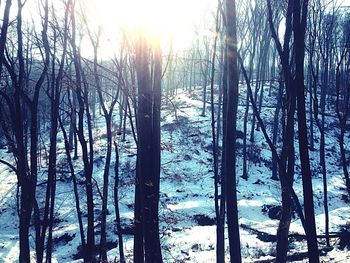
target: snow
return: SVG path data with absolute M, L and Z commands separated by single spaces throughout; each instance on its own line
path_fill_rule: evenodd
M 196 86 L 191 97 L 186 90 L 180 90 L 167 106 L 162 107 L 162 151 L 160 217 L 161 242 L 164 262 L 215 262 L 216 230 L 215 225 L 199 225 L 195 218 L 198 214 L 211 219 L 215 219 L 214 200 L 214 185 L 211 148 L 210 103 L 207 104 L 206 117 L 201 116 L 201 88 Z M 241 226 L 246 226 L 275 236 L 279 221 L 271 219 L 262 210 L 264 205 L 280 205 L 280 183 L 271 179 L 271 171 L 268 166 L 271 161 L 271 152 L 261 132 L 255 130 L 254 154 L 260 158 L 258 162 L 250 161 L 248 167 L 248 181 L 242 179 L 242 153 L 239 149 L 237 163 L 238 203 L 242 254 L 244 262 L 271 259 L 275 256 L 276 242 L 263 242 L 250 230 Z M 58 173 L 62 180 L 58 180 L 55 211 L 57 220 L 54 226 L 54 239 L 66 233 L 74 237 L 70 242 L 60 242 L 55 245 L 53 256 L 55 262 L 82 262 L 73 258 L 80 243 L 78 223 L 76 215 L 73 188 L 68 174 Z M 0 245 L 0 262 L 16 262 L 19 253 L 18 230 L 18 218 L 16 208 L 16 175 L 4 165 L 0 164 Z M 340 227 L 350 223 L 350 207 L 341 197 L 346 194 L 338 152 L 337 129 L 328 129 L 326 135 L 327 169 L 330 218 L 330 232 L 339 232 Z M 118 141 L 120 149 L 120 205 L 123 227 L 132 225 L 134 196 L 134 179 L 136 155 L 136 147 L 129 129 L 126 142 Z M 318 150 L 310 152 L 312 168 L 314 174 L 313 183 L 317 230 L 318 234 L 324 234 L 324 218 L 322 177 L 318 164 Z M 105 144 L 104 118 L 99 115 L 95 124 L 95 154 L 94 177 L 101 189 L 103 178 Z M 113 150 L 110 178 L 107 224 L 107 240 L 113 242 L 117 240 L 114 218 L 113 192 L 114 176 L 113 168 L 115 155 Z M 348 251 L 339 249 L 337 245 L 337 239 L 330 239 L 334 249 L 322 257 L 323 262 L 348 262 L 350 258 Z M 85 191 L 80 172 L 83 168 L 80 158 L 74 162 L 79 183 L 79 192 L 83 214 L 83 220 L 86 225 Z M 128 262 L 132 262 L 133 236 L 124 234 L 124 247 Z M 272 131 L 273 108 L 263 107 L 262 117 L 267 123 L 268 133 Z M 306 241 L 296 241 L 290 243 L 290 254 L 307 251 Z M 300 169 L 296 168 L 294 190 L 303 204 Z M 290 227 L 290 233 L 304 234 L 300 220 L 294 217 Z M 243 130 L 244 100 L 243 95 L 240 99 L 238 129 Z M 62 137 L 59 133 L 59 163 L 65 167 L 64 147 Z M 94 186 L 96 218 L 98 218 L 102 202 Z M 39 185 L 38 192 L 39 207 L 43 207 L 43 199 L 46 185 Z M 268 97 L 268 87 L 265 87 L 264 105 L 273 105 L 273 97 Z M 107 254 L 111 261 L 119 255 L 118 248 L 113 248 Z M 0 157 L 8 161 L 12 161 L 12 156 L 4 150 L 0 150 Z M 39 183 L 44 180 L 46 171 L 42 168 L 39 179 Z M 337 122 L 336 117 L 327 117 L 328 124 Z M 32 252 L 34 250 L 34 231 L 31 235 Z M 325 241 L 320 239 L 319 248 L 325 247 Z M 228 253 L 228 242 L 226 233 L 226 250 Z M 96 234 L 96 242 L 99 243 L 99 234 Z M 316 137 L 320 136 L 315 126 Z M 243 85 L 240 90 L 245 94 Z M 297 158 L 296 167 L 300 165 Z M 250 132 L 250 123 L 247 130 Z M 297 142 L 295 146 L 298 153 Z M 97 225 L 96 232 L 100 230 Z

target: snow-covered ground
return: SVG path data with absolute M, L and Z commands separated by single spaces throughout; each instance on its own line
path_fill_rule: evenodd
M 162 156 L 160 213 L 162 250 L 164 262 L 215 262 L 215 246 L 216 236 L 214 202 L 214 187 L 210 122 L 210 103 L 207 109 L 207 116 L 201 116 L 201 90 L 199 86 L 190 97 L 187 91 L 180 91 L 168 106 L 162 108 Z M 242 255 L 245 262 L 271 259 L 275 254 L 276 241 L 259 239 L 256 230 L 275 235 L 279 220 L 269 218 L 267 208 L 280 205 L 280 186 L 278 181 L 271 180 L 271 152 L 261 132 L 255 131 L 255 144 L 250 146 L 252 159 L 248 163 L 248 180 L 242 179 L 242 153 L 239 149 L 237 164 L 238 199 Z M 80 242 L 79 232 L 75 208 L 73 189 L 69 174 L 58 173 L 56 208 L 56 218 L 54 228 L 55 247 L 54 252 L 54 262 L 72 262 Z M 346 194 L 339 158 L 336 128 L 331 128 L 336 122 L 335 118 L 327 117 L 328 128 L 326 137 L 328 188 L 331 232 L 339 232 L 342 227 L 350 222 L 350 205 L 344 201 Z M 0 163 L 0 262 L 15 262 L 18 257 L 18 219 L 16 207 L 16 175 L 4 165 Z M 130 131 L 125 142 L 120 142 L 120 205 L 123 228 L 132 226 L 134 194 L 134 178 L 136 155 L 136 149 Z M 324 220 L 322 176 L 318 172 L 318 150 L 310 152 L 313 172 L 314 199 L 318 234 L 324 234 Z M 103 118 L 99 116 L 94 135 L 102 139 L 96 140 L 94 176 L 101 189 L 104 163 L 105 139 Z M 117 236 L 114 221 L 115 217 L 113 201 L 113 162 L 110 177 L 108 227 L 108 240 L 116 245 Z M 350 262 L 349 251 L 338 248 L 338 238 L 331 238 L 331 244 L 335 248 L 321 257 L 324 262 Z M 297 159 L 294 189 L 303 204 L 302 188 L 299 164 Z M 124 245 L 128 262 L 132 262 L 133 235 L 124 235 Z M 295 239 L 290 244 L 290 254 L 306 252 L 306 242 Z M 267 127 L 270 131 L 274 110 L 267 107 L 262 109 L 262 117 L 268 121 Z M 290 227 L 290 233 L 304 234 L 300 221 L 295 216 Z M 59 167 L 66 167 L 62 136 L 59 134 Z M 238 112 L 238 129 L 243 130 L 244 106 L 240 106 Z M 101 200 L 95 187 L 95 198 L 96 218 L 98 218 L 101 207 Z M 45 184 L 37 186 L 38 198 L 42 206 Z M 110 259 L 118 258 L 118 248 L 113 248 L 107 253 Z M 78 172 L 83 169 L 80 158 L 75 163 L 79 181 L 83 181 Z M 269 96 L 265 91 L 264 105 L 271 105 L 275 98 Z M 0 150 L 0 157 L 11 162 L 12 157 L 4 150 Z M 84 184 L 79 184 L 80 197 L 84 201 L 85 195 Z M 96 222 L 96 241 L 99 242 L 99 226 Z M 325 247 L 325 240 L 319 238 L 319 248 Z M 32 232 L 32 251 L 34 251 L 34 232 Z M 82 209 L 86 211 L 82 200 Z M 226 247 L 228 252 L 228 241 Z

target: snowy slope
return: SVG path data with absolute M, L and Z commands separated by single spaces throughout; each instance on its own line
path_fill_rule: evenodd
M 208 104 L 206 117 L 201 117 L 201 88 L 197 87 L 190 98 L 188 92 L 181 90 L 169 105 L 162 107 L 162 146 L 161 195 L 160 213 L 162 249 L 165 262 L 215 262 L 215 244 L 216 238 L 214 202 L 214 182 L 212 168 L 210 117 L 210 104 Z M 275 254 L 276 241 L 264 241 L 258 238 L 256 230 L 275 235 L 279 220 L 269 218 L 265 208 L 280 205 L 280 189 L 279 182 L 271 180 L 271 153 L 261 132 L 256 130 L 255 144 L 251 146 L 256 158 L 249 162 L 248 173 L 249 177 L 247 181 L 241 178 L 242 170 L 242 152 L 238 151 L 237 170 L 238 179 L 239 218 L 241 226 L 241 245 L 244 262 L 250 262 L 272 258 Z M 73 262 L 80 240 L 72 184 L 68 174 L 59 174 L 60 179 L 57 184 L 56 215 L 54 230 L 55 245 L 54 258 L 56 262 Z M 0 243 L 0 262 L 16 262 L 18 255 L 18 219 L 16 209 L 16 178 L 13 172 L 0 164 Z M 350 206 L 342 198 L 346 193 L 339 160 L 337 138 L 337 129 L 328 129 L 326 136 L 330 222 L 330 232 L 339 232 L 340 228 L 350 222 Z M 130 130 L 124 143 L 119 140 L 121 170 L 120 205 L 123 228 L 132 226 L 134 194 L 134 178 L 136 155 L 136 150 Z M 318 151 L 311 152 L 315 203 L 318 234 L 324 234 L 324 222 L 322 178 L 318 171 Z M 104 163 L 105 141 L 104 121 L 101 115 L 97 121 L 94 135 L 101 140 L 96 140 L 94 178 L 101 189 Z M 114 158 L 113 152 L 110 178 L 109 201 L 108 208 L 110 213 L 107 217 L 107 239 L 112 246 L 108 254 L 111 261 L 118 257 L 118 248 L 115 249 L 117 236 L 114 222 L 113 185 L 114 176 L 113 172 Z M 321 258 L 326 262 L 349 262 L 350 258 L 348 251 L 340 249 L 337 244 L 338 239 L 330 239 L 335 248 Z M 80 182 L 79 187 L 82 209 L 86 211 L 84 204 L 85 193 L 83 179 L 79 173 L 82 169 L 81 158 L 74 161 Z M 132 254 L 133 240 L 132 235 L 124 235 L 125 249 L 128 262 L 132 262 Z M 306 252 L 306 241 L 294 240 L 290 245 L 290 253 Z M 300 169 L 296 168 L 294 189 L 302 202 L 302 190 Z M 62 138 L 59 134 L 59 167 L 66 167 Z M 300 221 L 295 217 L 291 225 L 290 232 L 304 234 Z M 98 218 L 101 207 L 101 199 L 95 186 L 95 196 L 96 218 Z M 262 117 L 270 123 L 273 115 L 273 108 L 263 108 Z M 38 187 L 38 197 L 42 203 L 46 185 L 41 183 Z M 244 107 L 240 105 L 238 129 L 242 130 Z M 11 162 L 11 156 L 4 150 L 0 150 L 0 157 Z M 266 90 L 264 105 L 270 105 L 273 98 L 268 96 Z M 327 118 L 330 127 L 336 123 L 336 118 Z M 99 241 L 99 226 L 96 222 L 96 241 Z M 319 248 L 325 247 L 325 241 L 320 238 Z M 31 248 L 34 252 L 34 231 Z M 44 181 L 45 169 L 43 175 L 39 183 Z

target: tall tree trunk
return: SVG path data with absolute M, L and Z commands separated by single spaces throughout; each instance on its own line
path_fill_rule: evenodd
M 61 130 L 63 134 L 65 146 L 65 151 L 69 168 L 71 174 L 73 185 L 73 189 L 74 193 L 76 210 L 77 214 L 81 243 L 81 245 L 84 251 L 84 249 L 86 244 L 85 239 L 84 228 L 82 218 L 82 214 L 80 206 L 80 200 L 79 196 L 77 180 L 76 177 L 72 160 L 70 152 L 69 137 L 68 139 L 67 133 L 60 116 L 59 117 L 59 122 Z
M 306 116 L 305 103 L 304 70 L 304 61 L 305 45 L 304 41 L 305 37 L 307 10 L 308 1 L 303 1 L 301 5 L 300 0 L 294 1 L 293 16 L 294 44 L 295 42 L 295 85 L 297 92 L 297 98 L 299 138 L 299 148 L 303 185 L 304 201 L 306 225 L 306 232 L 308 247 L 308 254 L 310 262 L 319 262 L 319 256 L 316 233 L 316 229 L 314 209 L 312 184 L 310 163 L 308 147 Z
M 100 253 L 99 262 L 107 262 L 107 235 L 106 231 L 107 223 L 106 221 L 108 212 L 108 197 L 109 175 L 110 166 L 111 162 L 112 146 L 112 119 L 114 107 L 116 103 L 119 96 L 119 88 L 116 93 L 117 94 L 112 95 L 111 101 L 109 107 L 107 108 L 105 100 L 106 100 L 103 95 L 102 90 L 100 79 L 98 71 L 98 51 L 101 33 L 102 32 L 98 30 L 96 39 L 95 40 L 89 30 L 89 35 L 94 51 L 93 72 L 96 88 L 96 92 L 98 96 L 99 102 L 99 106 L 102 110 L 103 115 L 105 120 L 107 142 L 106 157 L 103 175 L 102 205 L 101 212 L 101 222 L 100 245 Z
M 123 240 L 121 222 L 120 218 L 119 199 L 119 192 L 118 194 L 119 188 L 119 156 L 118 147 L 116 142 L 114 142 L 115 150 L 115 163 L 114 170 L 115 174 L 114 189 L 114 201 L 116 220 L 116 224 L 118 235 L 118 241 L 119 251 L 120 263 L 125 263 L 124 249 L 123 244 Z
M 139 161 L 137 158 L 136 167 L 136 171 L 135 192 L 135 196 L 134 219 L 134 243 L 133 258 L 134 262 L 140 262 L 140 263 L 144 262 L 144 250 L 143 239 L 144 241 L 143 227 L 142 222 L 143 224 L 143 217 L 142 213 L 143 205 L 142 193 L 141 184 L 142 179 L 141 176 L 139 164 L 138 165 Z
M 209 68 L 209 62 L 208 64 L 209 56 L 209 44 L 207 44 L 207 46 L 205 48 L 206 50 L 204 62 L 202 62 L 201 67 L 203 74 L 203 96 L 202 100 L 203 103 L 201 116 L 206 116 L 206 109 L 207 91 L 208 80 Z
M 17 49 L 18 69 L 18 77 L 13 79 L 15 82 L 13 115 L 14 113 L 13 128 L 16 142 L 17 168 L 17 175 L 19 180 L 19 184 L 21 188 L 20 206 L 19 217 L 20 217 L 19 232 L 20 250 L 19 259 L 20 263 L 30 262 L 29 231 L 33 200 L 34 193 L 32 187 L 32 179 L 27 169 L 27 150 L 24 144 L 24 134 L 23 119 L 21 95 L 23 91 L 25 71 L 23 53 L 22 21 L 22 12 L 23 4 L 21 0 L 17 0 L 18 7 L 17 12 L 17 22 L 16 31 L 18 39 L 17 42 L 18 51 Z
M 228 72 L 227 61 L 227 48 L 225 47 L 223 51 L 223 66 L 222 89 L 222 98 L 223 102 L 222 109 L 222 133 L 223 133 L 222 137 L 221 172 L 220 181 L 221 185 L 220 190 L 221 196 L 219 206 L 219 215 L 217 223 L 217 234 L 221 233 L 218 239 L 218 246 L 225 247 L 225 244 L 221 244 L 225 242 L 225 240 L 222 240 L 222 232 L 225 238 L 225 223 L 226 201 L 227 197 L 226 190 L 227 173 L 226 160 L 226 146 L 225 141 L 227 129 L 227 95 L 228 97 L 227 88 L 227 84 L 228 86 L 227 79 Z
M 92 181 L 93 163 L 93 142 L 91 122 L 91 118 L 88 105 L 88 91 L 86 86 L 87 84 L 82 70 L 80 56 L 76 44 L 76 31 L 75 10 L 73 9 L 71 13 L 72 19 L 72 38 L 71 42 L 72 46 L 73 60 L 75 70 L 76 82 L 76 91 L 78 106 L 78 123 L 77 134 L 82 150 L 82 155 L 84 166 L 84 172 L 86 192 L 87 214 L 87 241 L 84 253 L 84 262 L 90 262 L 94 261 L 95 238 L 94 229 L 94 212 L 93 189 Z M 86 118 L 89 137 L 88 143 L 85 137 L 85 126 L 84 124 L 85 120 L 84 116 L 86 111 Z
M 279 81 L 279 85 L 278 92 L 276 98 L 276 107 L 274 115 L 273 134 L 272 140 L 274 145 L 276 145 L 278 140 L 279 124 L 279 116 L 281 108 L 281 103 L 283 88 L 282 80 Z M 275 155 L 272 155 L 272 175 L 271 179 L 276 180 L 278 180 L 278 164 L 277 159 Z
M 65 63 L 67 47 L 68 31 L 68 12 L 66 12 L 65 17 L 65 22 L 63 36 L 63 50 L 62 55 L 60 61 L 58 72 L 56 78 L 53 78 L 53 83 L 51 97 L 51 120 L 50 143 L 50 155 L 49 162 L 48 175 L 51 180 L 48 179 L 48 184 L 51 183 L 50 212 L 49 230 L 48 235 L 48 240 L 46 250 L 46 262 L 51 263 L 53 244 L 52 238 L 53 234 L 54 208 L 55 202 L 56 182 L 56 178 L 57 170 L 56 172 L 57 158 L 57 142 L 58 124 L 59 112 L 60 96 Z M 52 60 L 55 64 L 55 54 Z M 55 72 L 55 68 L 53 66 L 53 77 Z
M 249 108 L 249 93 L 247 90 L 245 104 L 245 108 L 243 124 L 243 167 L 242 178 L 246 180 L 248 179 L 248 171 L 247 167 L 248 163 L 247 154 L 248 153 L 247 148 L 247 135 Z M 251 81 L 253 73 L 254 66 L 253 64 L 255 56 L 256 51 L 256 47 L 257 37 L 253 36 L 252 37 L 252 47 L 253 49 L 250 55 L 249 70 L 249 81 Z M 255 36 L 255 26 L 254 29 L 254 33 L 253 33 Z M 252 117 L 255 118 L 255 117 L 256 116 Z
M 308 88 L 309 86 L 309 112 L 310 130 L 309 136 L 310 146 L 310 150 L 314 150 L 314 136 L 313 117 L 313 101 L 312 90 L 313 84 L 312 86 L 313 80 L 312 73 L 313 61 L 311 52 L 310 51 L 309 58 L 309 66 L 308 70 L 309 82 Z
M 150 220 L 152 224 L 152 228 L 154 228 L 149 235 L 149 246 L 151 247 L 153 256 L 149 258 L 150 262 L 162 262 L 161 246 L 160 242 L 159 231 L 159 203 L 160 181 L 161 155 L 161 131 L 160 127 L 161 99 L 161 92 L 162 70 L 162 57 L 160 43 L 157 42 L 154 48 L 154 65 L 153 98 L 153 110 L 152 114 L 153 118 L 153 122 L 152 126 L 153 136 L 152 142 L 153 146 L 153 176 L 152 180 L 154 185 L 154 189 L 149 193 L 154 196 L 150 200 L 150 206 L 152 213 Z M 147 249 L 146 251 L 146 261 L 147 259 Z M 145 241 L 147 241 L 147 237 L 146 235 Z M 144 208 L 147 209 L 147 206 Z
M 138 135 L 137 160 L 138 170 L 140 180 L 138 185 L 140 192 L 138 193 L 142 201 L 141 205 L 137 208 L 142 210 L 141 224 L 144 242 L 144 258 L 146 262 L 162 262 L 162 258 L 160 245 L 158 213 L 159 197 L 160 167 L 160 106 L 161 74 L 161 60 L 160 47 L 156 47 L 155 54 L 155 72 L 154 83 L 151 82 L 151 78 L 149 66 L 149 53 L 148 42 L 144 36 L 140 36 L 137 49 L 137 65 L 136 65 L 138 85 L 137 129 Z M 135 261 L 138 260 L 143 261 L 143 255 L 136 255 Z M 140 247 L 137 247 L 138 252 L 142 251 Z
M 226 134 L 224 139 L 224 143 L 226 148 L 225 156 L 226 176 L 227 179 L 226 184 L 227 221 L 229 238 L 230 254 L 231 262 L 241 263 L 241 254 L 239 228 L 237 200 L 236 179 L 236 126 L 238 102 L 238 83 L 237 46 L 236 15 L 236 4 L 234 0 L 226 0 L 227 36 L 227 46 L 228 80 L 228 92 L 226 104 L 227 104 L 227 117 Z
M 214 44 L 211 65 L 210 95 L 211 109 L 211 123 L 213 156 L 214 185 L 214 190 L 215 196 L 214 200 L 215 204 L 215 210 L 217 223 L 216 236 L 217 240 L 216 241 L 217 248 L 216 250 L 217 262 L 224 262 L 225 251 L 224 246 L 224 228 L 221 226 L 223 225 L 220 221 L 219 193 L 219 180 L 218 157 L 218 152 L 217 137 L 215 129 L 216 128 L 215 123 L 215 110 L 214 89 L 215 67 L 215 63 L 217 44 L 218 34 L 216 34 L 214 40 Z M 216 32 L 220 31 L 219 30 L 219 8 L 218 6 L 216 17 Z
M 8 27 L 9 27 L 10 13 L 12 2 L 12 0 L 6 0 L 6 5 L 5 3 L 3 18 L 1 27 L 0 42 L 0 79 L 2 75 L 3 62 L 5 57 L 5 49 L 7 37 Z

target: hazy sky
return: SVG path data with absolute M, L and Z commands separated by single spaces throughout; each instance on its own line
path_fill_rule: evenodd
M 163 40 L 163 42 L 168 42 L 173 38 L 174 48 L 181 49 L 188 47 L 200 25 L 204 21 L 212 18 L 217 1 L 215 0 L 150 0 L 146 1 L 140 0 L 91 0 L 85 2 L 85 9 L 92 27 L 97 27 L 101 25 L 103 29 L 103 42 L 101 45 L 111 48 L 114 44 L 118 42 L 120 27 L 131 33 L 137 30 L 144 30 L 151 34 L 158 34 Z M 102 48 L 101 53 L 102 56 L 108 56 L 109 49 Z M 89 52 L 87 46 L 84 52 Z
M 212 23 L 203 27 L 203 23 L 208 20 L 213 20 L 217 3 L 217 0 L 77 0 L 76 10 L 81 10 L 85 13 L 89 26 L 93 31 L 97 31 L 97 27 L 102 27 L 101 46 L 99 53 L 104 59 L 113 56 L 113 50 L 121 39 L 120 37 L 121 29 L 126 30 L 130 33 L 141 28 L 152 34 L 156 34 L 161 36 L 163 44 L 169 44 L 171 38 L 175 49 L 183 49 L 188 48 L 191 43 L 191 39 L 197 34 L 204 34 L 202 29 L 212 27 Z M 40 10 L 43 8 L 38 4 L 40 0 L 27 0 L 23 9 L 24 22 L 34 23 L 40 33 L 41 27 Z M 89 38 L 87 32 L 83 32 L 82 51 L 83 55 L 92 56 L 92 50 Z M 64 15 L 64 11 L 62 0 L 49 0 L 49 4 L 54 4 L 56 15 L 63 19 Z M 11 16 L 14 20 L 17 12 L 17 1 L 12 1 Z M 0 9 L 1 14 L 3 14 L 4 3 Z
M 217 0 L 75 0 L 81 4 L 77 4 L 77 9 L 82 9 L 86 16 L 90 29 L 97 31 L 97 27 L 102 27 L 101 47 L 99 53 L 101 57 L 106 58 L 113 56 L 113 49 L 116 49 L 120 40 L 121 29 L 126 30 L 131 34 L 137 30 L 142 30 L 147 31 L 150 35 L 155 34 L 161 36 L 163 45 L 168 45 L 172 39 L 174 49 L 187 49 L 196 35 L 201 35 L 210 33 L 208 29 L 213 28 L 213 21 L 217 4 Z M 38 14 L 40 9 L 37 0 L 27 0 L 25 7 L 23 11 L 27 20 L 34 21 L 39 28 L 41 28 L 40 20 Z M 86 32 L 83 32 L 82 53 L 86 56 L 92 56 L 92 50 L 90 42 Z M 63 8 L 60 0 L 50 0 L 49 2 L 58 6 L 56 13 L 63 17 Z M 14 0 L 11 13 L 14 18 L 17 12 L 16 3 Z M 344 6 L 350 6 L 350 0 L 336 0 Z M 2 10 L 4 5 L 0 5 Z

